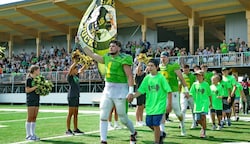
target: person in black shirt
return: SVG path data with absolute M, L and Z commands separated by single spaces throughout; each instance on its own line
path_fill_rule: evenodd
M 137 101 L 136 114 L 136 125 L 139 126 L 144 126 L 146 125 L 144 121 L 143 120 L 143 113 L 145 105 L 146 95 L 144 94 L 139 97 L 137 97 Z M 136 90 L 138 89 L 143 80 L 146 75 L 145 71 L 143 69 L 143 64 L 144 63 L 140 62 L 137 67 L 136 70 L 135 80 L 136 86 Z
M 69 71 L 67 76 L 67 80 L 69 84 L 70 85 L 67 100 L 68 98 L 68 107 L 69 105 L 67 119 L 66 123 L 67 125 L 67 129 L 66 134 L 69 135 L 81 134 L 85 133 L 83 132 L 78 129 L 78 109 L 79 105 L 80 89 L 79 74 L 84 72 L 84 71 L 86 67 L 84 65 L 78 72 L 78 65 L 76 61 L 75 60 L 71 66 L 70 65 Z M 74 128 L 73 132 L 71 131 L 70 126 L 72 116 L 74 117 L 73 124 L 74 124 Z
M 25 87 L 26 96 L 27 114 L 27 119 L 25 124 L 26 132 L 26 140 L 30 140 L 34 141 L 39 140 L 41 139 L 35 135 L 36 121 L 39 109 L 40 95 L 36 94 L 35 90 L 37 89 L 37 85 L 36 87 L 33 83 L 33 81 L 35 77 L 40 75 L 40 70 L 39 66 L 35 65 L 32 65 L 29 70 L 29 72 L 27 75 Z

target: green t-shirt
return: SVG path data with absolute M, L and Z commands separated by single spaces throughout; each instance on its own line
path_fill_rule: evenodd
M 210 101 L 209 100 L 209 96 L 211 96 L 211 91 L 209 85 L 206 81 L 204 81 L 200 83 L 197 80 L 196 83 L 195 81 L 191 87 L 190 91 L 190 95 L 193 97 L 194 101 L 194 113 L 208 112 L 209 108 Z
M 242 85 L 238 82 L 236 84 L 236 88 L 237 88 L 235 92 L 235 97 L 237 98 L 241 96 L 241 93 L 240 93 L 243 89 Z
M 175 72 L 175 71 L 180 69 L 180 65 L 176 63 L 170 64 L 170 63 L 165 66 L 161 65 L 160 66 L 160 70 L 161 74 L 165 77 L 171 88 L 173 92 L 178 92 L 178 81 L 177 76 Z
M 204 74 L 204 79 L 207 83 L 208 82 L 209 85 L 211 85 L 211 79 L 213 75 L 213 73 L 211 72 L 207 72 L 205 73 Z
M 227 44 L 226 43 L 221 43 L 220 45 L 222 55 L 223 54 L 228 53 Z
M 220 84 L 222 87 L 223 95 L 221 96 L 225 97 L 228 97 L 229 95 L 229 89 L 231 88 L 230 83 L 227 82 L 222 80 L 220 83 Z
M 141 94 L 146 94 L 146 105 L 145 103 L 146 111 L 147 115 L 151 115 L 164 114 L 166 111 L 166 106 L 168 93 L 171 92 L 171 89 L 168 83 L 161 73 L 156 74 L 158 75 L 153 76 L 150 74 L 145 77 L 142 82 L 138 90 Z
M 127 83 L 127 77 L 123 68 L 123 65 L 132 65 L 133 61 L 131 56 L 123 53 L 120 53 L 120 54 L 114 57 L 113 57 L 109 54 L 104 55 L 103 57 L 105 65 L 105 81 L 109 82 L 118 83 Z
M 222 100 L 221 98 L 218 98 L 218 96 L 223 96 L 223 90 L 221 84 L 217 84 L 217 85 L 212 84 L 210 87 L 212 96 L 212 105 L 213 109 L 217 110 L 221 110 L 223 109 L 223 105 Z
M 224 75 L 222 80 L 228 83 L 229 83 L 230 87 L 230 90 L 232 90 L 233 86 L 236 85 L 237 81 L 235 80 L 234 76 L 230 75 L 225 76 L 227 77 L 225 77 Z
M 183 72 L 182 75 L 187 85 L 187 86 L 189 90 L 192 85 L 196 80 L 196 78 L 194 74 L 192 73 L 185 74 Z M 182 87 L 181 92 L 185 92 L 185 90 L 183 86 Z

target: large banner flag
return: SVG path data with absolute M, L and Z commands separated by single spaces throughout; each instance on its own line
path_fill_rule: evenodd
M 80 44 L 82 48 L 86 47 L 93 48 L 94 52 L 100 55 L 102 55 L 106 54 L 109 50 L 109 42 L 114 39 L 116 38 L 117 32 L 117 26 L 116 15 L 115 4 L 114 0 L 93 0 L 92 2 L 85 13 L 81 21 L 79 26 L 77 35 L 79 39 Z M 104 74 L 105 69 L 103 64 L 98 64 L 99 71 L 100 71 L 103 76 Z

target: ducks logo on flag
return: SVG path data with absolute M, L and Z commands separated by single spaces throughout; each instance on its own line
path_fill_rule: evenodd
M 77 35 L 79 39 L 79 43 L 83 49 L 85 46 L 92 48 L 94 52 L 100 55 L 102 55 L 106 54 L 109 50 L 109 43 L 116 38 L 117 32 L 117 26 L 116 15 L 115 4 L 114 0 L 93 0 L 92 2 L 85 13 L 80 23 L 78 30 Z M 103 66 L 99 65 L 98 67 L 102 74 L 103 74 L 104 68 L 99 68 Z

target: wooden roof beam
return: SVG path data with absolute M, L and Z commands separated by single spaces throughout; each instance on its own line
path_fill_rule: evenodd
M 136 22 L 142 25 L 144 24 L 144 18 L 146 18 L 147 24 L 147 27 L 153 30 L 157 29 L 156 28 L 156 26 L 152 19 L 147 18 L 142 14 L 140 13 L 138 13 L 131 8 L 129 7 L 125 7 L 123 3 L 118 0 L 115 0 L 116 7 L 119 11 L 123 13 L 130 18 Z
M 241 4 L 246 10 L 250 10 L 250 1 L 248 0 L 238 0 Z
M 0 32 L 0 42 L 4 42 L 9 41 L 10 35 L 9 33 L 4 32 Z
M 176 9 L 189 18 L 192 18 L 192 10 L 189 6 L 185 5 L 185 3 L 180 0 L 168 0 L 168 2 L 172 4 Z
M 176 9 L 189 18 L 194 18 L 195 24 L 201 25 L 201 20 L 199 16 L 199 13 L 197 12 L 193 12 L 192 8 L 184 3 L 183 1 L 179 0 L 168 0 L 168 2 L 172 4 Z
M 69 13 L 73 16 L 78 17 L 76 18 L 81 19 L 84 13 L 78 9 L 61 1 L 58 2 L 54 1 L 54 4 L 61 8 Z
M 60 24 L 56 21 L 50 19 L 39 14 L 33 12 L 29 10 L 22 8 L 18 8 L 15 10 L 31 18 L 48 26 L 65 34 L 68 34 L 69 32 L 69 26 L 62 24 Z
M 38 31 L 39 30 L 28 27 L 25 26 L 20 24 L 17 24 L 7 19 L 0 19 L 0 24 L 3 25 L 4 25 L 10 28 L 16 30 L 14 31 L 18 31 L 22 33 L 33 37 L 37 37 L 38 35 Z

